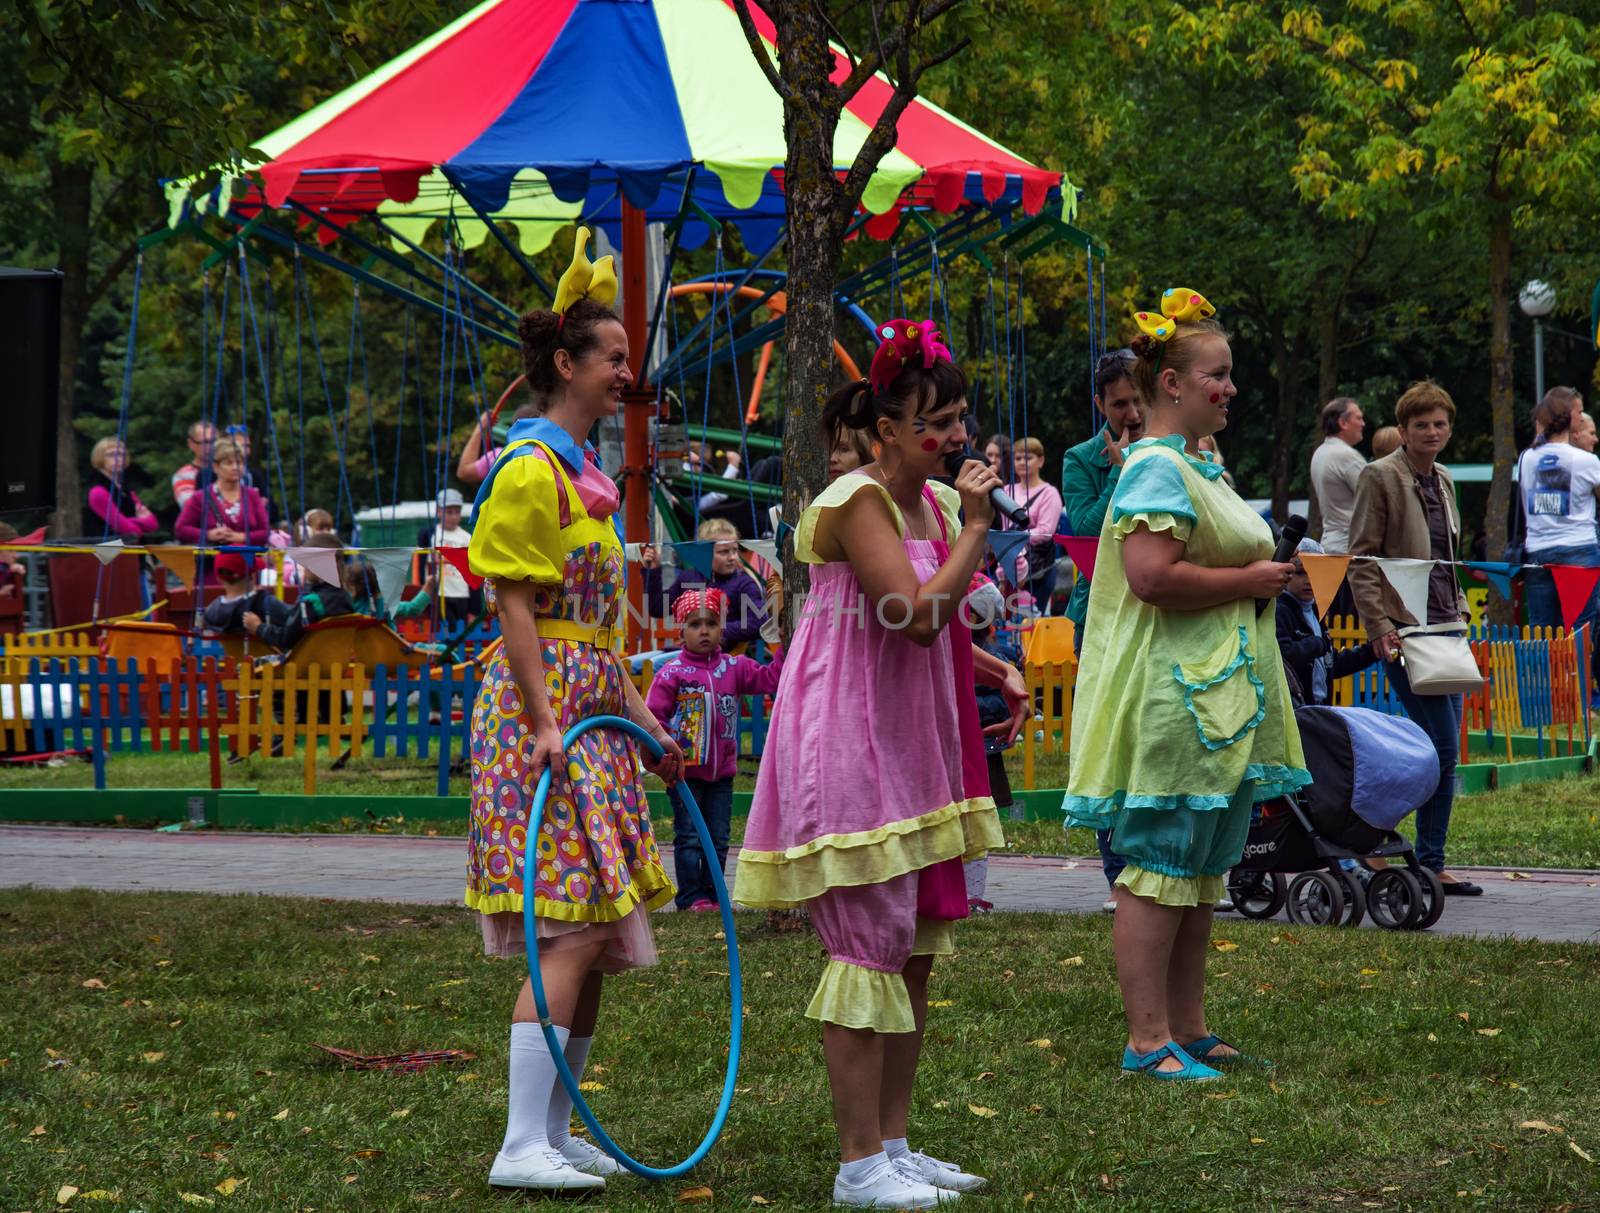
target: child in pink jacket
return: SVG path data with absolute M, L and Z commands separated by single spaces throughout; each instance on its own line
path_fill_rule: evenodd
M 725 869 L 729 838 L 733 781 L 738 759 L 737 725 L 742 695 L 771 695 L 777 690 L 782 664 L 781 650 L 767 667 L 748 657 L 727 655 L 720 650 L 728 599 L 719 589 L 682 593 L 672 607 L 682 634 L 683 649 L 658 668 L 646 699 L 647 706 L 683 747 L 686 783 L 700 809 L 713 840 L 719 869 Z M 692 822 L 674 796 L 674 860 L 678 908 L 699 912 L 717 909 L 717 898 L 706 856 Z

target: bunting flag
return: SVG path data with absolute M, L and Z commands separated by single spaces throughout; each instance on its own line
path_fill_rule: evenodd
M 462 575 L 470 589 L 476 589 L 483 584 L 484 578 L 474 573 L 470 568 L 469 553 L 470 549 L 461 547 L 444 547 L 437 549 L 439 556 L 449 563 Z
M 1011 531 L 989 530 L 988 535 L 988 546 L 1002 567 L 1009 569 L 1011 560 L 1028 541 L 1030 534 L 1026 531 Z
M 680 560 L 709 581 L 713 575 L 713 559 L 717 541 L 709 540 L 679 541 L 673 545 Z
M 1385 577 L 1400 598 L 1407 613 L 1420 624 L 1427 621 L 1428 594 L 1428 584 L 1435 562 L 1431 560 L 1404 558 L 1378 558 L 1377 562 Z
M 373 569 L 384 603 L 391 611 L 401 604 L 403 592 L 408 581 L 413 558 L 412 549 L 405 548 L 364 549 L 363 558 Z
M 1548 570 L 1553 580 L 1559 597 L 1564 624 L 1568 631 L 1573 630 L 1577 621 L 1589 606 L 1597 583 L 1600 579 L 1600 567 L 1585 567 L 1561 565 L 1549 565 Z
M 1313 590 L 1318 618 L 1326 616 L 1333 600 L 1344 580 L 1351 559 L 1349 555 L 1301 553 L 1299 558 Z
M 27 534 L 19 536 L 12 542 L 17 545 L 34 545 L 41 544 L 45 538 L 48 528 L 47 526 L 42 526 Z
M 1522 567 L 1504 562 L 1466 561 L 1466 567 L 1484 573 L 1489 581 L 1503 598 L 1510 602 L 1512 596 L 1511 577 Z
M 1077 537 L 1057 534 L 1054 538 L 1057 543 L 1065 549 L 1074 566 L 1085 579 L 1092 582 L 1098 546 L 1098 537 Z
M 777 554 L 777 546 L 774 540 L 751 540 L 742 542 L 743 549 L 771 566 L 773 570 L 782 573 L 782 563 Z
M 286 550 L 289 557 L 302 568 L 307 570 L 322 580 L 332 585 L 340 585 L 342 581 L 341 574 L 342 555 L 339 549 L 317 547 L 291 547 Z
M 162 545 L 150 547 L 149 551 L 183 586 L 191 588 L 195 585 L 197 562 L 195 549 L 191 547 Z
M 123 540 L 119 537 L 102 543 L 94 545 L 94 554 L 102 565 L 108 565 L 120 555 L 125 545 Z

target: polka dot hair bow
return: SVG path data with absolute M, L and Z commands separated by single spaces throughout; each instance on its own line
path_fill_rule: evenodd
M 1142 333 L 1163 344 L 1173 336 L 1179 323 L 1189 323 L 1213 316 L 1216 309 L 1204 296 L 1187 288 L 1169 288 L 1163 292 L 1159 314 L 1143 311 L 1135 313 L 1135 319 Z
M 868 376 L 871 387 L 878 392 L 886 391 L 914 355 L 920 354 L 925 369 L 931 369 L 941 361 L 952 361 L 951 352 L 943 342 L 939 331 L 930 322 L 917 322 L 905 319 L 894 319 L 877 327 L 881 343 L 873 357 Z
M 692 614 L 701 611 L 708 611 L 721 618 L 725 616 L 727 607 L 727 595 L 717 588 L 708 588 L 702 591 L 687 591 L 679 596 L 673 604 L 673 611 L 676 622 L 681 626 Z

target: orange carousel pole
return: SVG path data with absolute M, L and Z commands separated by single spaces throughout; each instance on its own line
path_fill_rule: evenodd
M 624 460 L 623 477 L 625 538 L 630 544 L 648 540 L 651 505 L 649 461 L 649 426 L 655 407 L 654 394 L 645 378 L 648 332 L 645 213 L 624 199 L 622 206 L 622 244 L 623 322 L 628 338 L 634 378 L 633 388 L 624 396 Z M 642 577 L 632 575 L 627 579 L 630 608 L 630 641 L 636 628 L 632 621 L 644 618 Z

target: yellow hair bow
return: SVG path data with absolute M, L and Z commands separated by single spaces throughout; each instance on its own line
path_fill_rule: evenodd
M 591 264 L 586 254 L 586 244 L 592 232 L 587 226 L 579 226 L 576 232 L 572 261 L 558 282 L 552 309 L 556 314 L 563 314 L 580 299 L 590 298 L 607 307 L 613 304 L 619 291 L 613 257 L 609 255 Z
M 1169 288 L 1163 291 L 1160 314 L 1141 311 L 1135 314 L 1135 320 L 1142 333 L 1162 343 L 1170 339 L 1180 322 L 1191 322 L 1213 316 L 1216 308 L 1200 294 L 1187 288 Z

